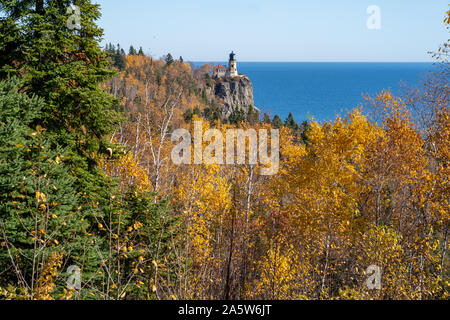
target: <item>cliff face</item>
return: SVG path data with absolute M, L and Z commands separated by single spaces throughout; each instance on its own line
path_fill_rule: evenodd
M 250 106 L 254 106 L 253 87 L 249 78 L 244 75 L 232 78 L 224 78 L 216 79 L 215 82 L 214 93 L 217 101 L 221 108 L 223 117 L 229 117 L 235 110 L 240 109 L 247 112 Z

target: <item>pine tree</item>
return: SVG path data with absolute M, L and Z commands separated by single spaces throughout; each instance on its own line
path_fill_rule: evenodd
M 112 54 L 113 66 L 119 70 L 119 71 L 123 71 L 126 67 L 126 61 L 125 56 L 120 49 L 118 51 Z
M 188 109 L 184 112 L 183 117 L 186 123 L 190 123 L 192 121 L 193 117 L 193 113 L 192 109 Z
M 0 81 L 0 242 L 5 245 L 0 246 L 0 269 L 4 271 L 0 280 L 0 286 L 20 284 L 21 288 L 26 289 L 31 299 L 39 290 L 38 281 L 44 265 L 49 257 L 56 252 L 62 254 L 72 252 L 70 264 L 77 263 L 73 258 L 78 255 L 81 260 L 84 237 L 82 218 L 82 212 L 76 209 L 78 198 L 75 186 L 75 179 L 64 164 L 65 152 L 59 148 L 52 148 L 48 133 L 41 126 L 31 127 L 36 117 L 40 115 L 44 105 L 43 100 L 36 97 L 31 98 L 19 91 L 23 83 L 16 78 Z
M 308 121 L 304 121 L 301 125 L 300 132 L 301 130 L 301 140 L 303 144 L 309 145 L 310 142 L 308 137 L 308 133 L 310 129 L 310 125 Z
M 171 54 L 169 52 L 165 58 L 165 61 L 168 66 L 172 65 L 174 62 L 174 60 Z
M 209 120 L 212 124 L 213 123 L 218 120 L 221 119 L 221 111 L 220 109 L 214 101 L 213 101 L 210 107 L 206 108 L 205 108 L 203 113 L 205 118 Z M 197 107 L 195 107 L 193 113 L 195 115 L 201 116 L 200 115 L 201 113 L 199 108 Z
M 293 116 L 291 112 L 290 112 L 286 120 L 284 125 L 289 128 L 295 131 L 297 131 L 299 128 L 298 124 L 295 121 Z
M 10 168 L 22 173 L 25 185 L 11 193 L 26 197 L 10 202 L 31 214 L 35 212 L 47 212 L 55 206 L 54 216 L 64 218 L 64 210 L 72 215 L 66 220 L 53 219 L 69 231 L 63 238 L 73 244 L 74 229 L 81 221 L 78 215 L 79 211 L 89 218 L 84 220 L 84 229 L 94 234 L 98 228 L 95 222 L 106 214 L 114 189 L 111 179 L 102 172 L 98 165 L 104 154 L 108 154 L 108 148 L 116 148 L 105 139 L 115 128 L 118 117 L 114 110 L 119 102 L 102 88 L 102 84 L 117 73 L 111 69 L 107 53 L 102 50 L 99 44 L 103 31 L 94 23 L 100 16 L 99 6 L 88 0 L 75 1 L 81 13 L 81 29 L 69 29 L 67 9 L 74 1 L 65 0 L 43 1 L 9 1 L 1 1 L 0 38 L 0 79 L 5 79 L 10 75 L 16 75 L 25 80 L 20 83 L 20 91 L 42 99 L 41 112 L 36 112 L 29 127 L 34 128 L 34 140 L 16 145 L 33 146 L 24 148 L 26 154 L 16 155 L 17 163 L 7 163 Z M 98 238 L 96 252 L 91 244 L 92 238 L 86 235 L 83 256 L 74 249 L 69 249 L 71 259 L 84 259 L 84 274 L 95 279 L 94 266 L 100 262 L 98 252 L 103 250 L 106 239 Z M 19 240 L 26 244 L 33 238 L 40 243 L 47 240 L 46 235 L 52 234 L 44 230 L 45 234 L 38 230 L 36 236 L 25 239 L 28 234 L 21 234 Z M 72 194 L 76 194 L 76 210 L 72 210 Z M 14 155 L 13 150 L 2 153 L 9 159 Z M 116 54 L 125 55 L 118 44 Z M 3 210 L 9 215 L 14 214 L 10 207 Z M 15 174 L 5 172 L 5 178 Z M 0 194 L 9 194 L 6 189 Z M 44 183 L 40 189 L 35 186 Z M 32 208 L 33 200 L 37 208 Z M 59 235 L 55 240 L 61 242 Z
M 247 116 L 247 121 L 251 124 L 253 125 L 259 122 L 259 118 L 260 116 L 258 111 L 257 110 L 253 105 L 250 105 L 248 109 Z
M 230 116 L 229 115 L 228 122 L 231 124 L 238 124 L 246 120 L 246 114 L 244 110 L 239 107 L 238 108 L 234 110 Z
M 145 55 L 142 47 L 140 47 L 138 54 L 139 55 L 144 56 Z
M 129 55 L 137 55 L 137 52 L 135 48 L 131 45 L 129 51 Z
M 281 119 L 278 115 L 275 115 L 275 116 L 272 121 L 272 125 L 274 128 L 281 129 L 279 128 L 283 127 L 283 123 Z
M 104 32 L 94 23 L 100 16 L 99 6 L 88 0 L 75 1 L 82 16 L 80 30 L 69 28 L 67 9 L 74 1 L 65 0 L 45 1 L 4 1 L 1 5 L 2 13 L 5 17 L 0 22 L 0 75 L 3 79 L 8 74 L 16 74 L 26 79 L 22 88 L 31 95 L 38 95 L 44 100 L 43 111 L 34 121 L 45 127 L 54 144 L 68 149 L 70 153 L 68 162 L 73 173 L 78 179 L 77 185 L 80 191 L 95 198 L 101 194 L 106 195 L 107 183 L 98 172 L 97 161 L 99 153 L 105 152 L 110 144 L 103 138 L 113 130 L 117 116 L 112 110 L 118 102 L 99 86 L 116 73 L 109 69 L 107 56 L 98 45 Z

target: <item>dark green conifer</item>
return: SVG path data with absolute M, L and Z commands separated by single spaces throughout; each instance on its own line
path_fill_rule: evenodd
M 165 61 L 168 66 L 172 65 L 174 62 L 174 60 L 171 54 L 169 52 L 165 58 Z
M 272 125 L 274 128 L 281 129 L 279 128 L 283 127 L 283 123 L 281 119 L 278 115 L 275 115 L 272 121 Z
M 136 50 L 133 46 L 134 45 L 131 45 L 129 51 L 129 55 L 137 55 L 137 51 Z

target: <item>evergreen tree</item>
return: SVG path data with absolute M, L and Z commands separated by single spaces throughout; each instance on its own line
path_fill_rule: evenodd
M 205 82 L 207 87 L 212 88 L 214 84 L 214 83 L 212 79 L 210 74 L 209 73 L 205 73 Z
M 134 45 L 131 45 L 129 51 L 129 55 L 137 55 L 137 51 L 136 50 L 133 46 Z
M 193 114 L 199 116 L 199 117 L 201 116 L 201 112 L 199 107 L 197 105 L 193 110 Z M 213 106 L 212 104 L 213 107 L 217 105 L 213 102 Z
M 284 125 L 289 128 L 295 131 L 297 131 L 299 128 L 298 124 L 295 121 L 293 116 L 291 112 L 290 112 L 286 120 Z
M 204 111 L 204 117 L 210 121 L 212 123 L 217 120 L 221 119 L 221 113 L 220 109 L 217 105 L 213 99 L 211 106 L 209 108 L 205 108 Z M 197 114 L 197 112 L 194 108 L 194 114 Z M 200 111 L 197 106 L 198 113 L 200 113 Z
M 193 114 L 192 109 L 188 109 L 184 112 L 183 117 L 186 123 L 190 123 L 191 122 L 193 118 Z
M 184 257 L 177 256 L 172 247 L 174 239 L 181 237 L 185 228 L 181 222 L 179 217 L 171 215 L 169 205 L 167 201 L 163 201 L 155 203 L 153 194 L 140 193 L 131 189 L 125 198 L 124 209 L 125 218 L 123 222 L 123 231 L 133 227 L 137 224 L 141 225 L 140 232 L 130 240 L 144 249 L 143 253 L 133 252 L 128 254 L 137 260 L 140 255 L 144 261 L 151 261 L 158 257 L 164 257 L 165 271 L 160 272 L 169 283 L 172 282 L 176 287 L 177 273 L 177 268 L 172 266 L 179 266 L 180 260 L 185 263 L 188 263 Z M 158 298 L 152 289 L 154 282 L 154 275 L 156 271 L 151 263 L 151 267 L 145 270 L 145 274 L 137 275 L 138 279 L 144 283 L 144 285 L 132 286 L 128 289 L 130 292 L 129 298 L 141 299 L 143 297 L 154 299 Z M 123 255 L 112 258 L 118 259 L 121 263 L 119 271 L 123 274 L 134 274 L 133 271 L 136 267 L 129 263 L 129 259 L 125 259 Z
M 165 60 L 166 64 L 169 66 L 173 64 L 174 62 L 174 60 L 171 54 L 169 53 L 168 53 L 164 60 Z
M 272 121 L 272 125 L 274 128 L 281 129 L 279 128 L 283 127 L 283 123 L 281 119 L 278 115 L 275 115 L 275 116 Z
M 125 57 L 123 54 L 119 53 L 115 53 L 113 56 L 113 66 L 117 68 L 119 71 L 123 71 L 126 67 L 126 62 Z
M 268 114 L 266 113 L 264 113 L 263 118 L 263 122 L 267 124 L 271 124 L 272 122 Z
M 238 108 L 234 110 L 230 116 L 229 115 L 228 122 L 231 124 L 238 124 L 246 120 L 246 115 L 244 111 L 239 106 Z
M 63 237 L 72 243 L 76 221 L 80 222 L 78 212 L 90 218 L 84 220 L 84 229 L 93 234 L 98 230 L 96 221 L 106 213 L 114 190 L 114 185 L 98 166 L 100 160 L 110 147 L 116 148 L 104 138 L 113 131 L 118 118 L 114 110 L 119 102 L 100 86 L 117 73 L 110 69 L 108 54 L 101 49 L 99 43 L 103 33 L 95 22 L 100 16 L 99 6 L 88 0 L 79 0 L 75 2 L 81 12 L 81 30 L 67 27 L 68 18 L 67 9 L 74 1 L 62 0 L 46 1 L 6 0 L 1 2 L 0 37 L 0 79 L 7 79 L 8 75 L 17 75 L 25 80 L 20 85 L 20 91 L 40 98 L 42 111 L 36 113 L 29 126 L 36 129 L 31 143 L 20 143 L 16 145 L 33 146 L 24 148 L 28 154 L 16 155 L 17 163 L 8 163 L 8 167 L 22 173 L 26 180 L 19 190 L 5 191 L 1 194 L 14 194 L 25 197 L 22 202 L 14 199 L 11 203 L 18 202 L 21 210 L 26 210 L 31 216 L 39 210 L 46 213 L 55 206 L 54 216 L 64 219 L 65 212 L 71 216 L 65 220 L 54 219 L 70 231 Z M 108 240 L 100 238 L 95 242 L 98 246 L 95 253 L 91 244 L 86 244 L 83 256 L 70 248 L 71 259 L 83 259 L 84 274 L 89 277 L 95 275 L 93 267 L 100 261 L 97 252 L 104 250 L 103 244 Z M 33 241 L 43 242 L 49 247 L 45 235 L 53 234 L 44 230 L 45 234 L 36 234 Z M 23 234 L 17 240 L 29 245 L 29 234 Z M 18 150 L 2 153 L 9 160 Z M 123 49 L 117 46 L 116 54 L 124 55 Z M 5 177 L 14 177 L 14 173 L 5 173 Z M 40 226 L 50 221 L 38 220 Z M 12 214 L 11 207 L 2 210 Z M 76 201 L 77 210 L 70 209 Z M 88 237 L 84 236 L 86 241 L 93 241 Z M 36 208 L 31 207 L 34 200 Z M 62 161 L 64 165 L 55 165 Z M 60 242 L 59 235 L 56 240 Z
M 31 127 L 36 117 L 40 116 L 44 105 L 43 100 L 36 97 L 30 98 L 24 93 L 19 92 L 24 83 L 16 78 L 0 82 L 0 242 L 7 245 L 0 245 L 0 270 L 4 271 L 0 280 L 0 287 L 18 283 L 26 290 L 30 298 L 40 298 L 38 280 L 48 259 L 54 254 L 58 254 L 62 258 L 63 254 L 72 253 L 68 263 L 72 264 L 81 262 L 75 258 L 82 259 L 82 248 L 88 245 L 83 241 L 88 241 L 83 230 L 82 212 L 76 209 L 78 197 L 75 185 L 75 179 L 64 164 L 65 152 L 59 148 L 52 148 L 48 133 L 41 126 Z
M 144 56 L 145 55 L 142 47 L 140 47 L 138 54 L 139 55 Z
M 112 60 L 112 65 L 120 71 L 121 71 L 125 70 L 126 64 L 125 54 L 123 50 L 123 49 L 120 48 L 120 44 L 118 44 L 116 50 L 116 46 L 111 45 L 110 55 Z
M 104 140 L 105 135 L 111 133 L 115 125 L 112 119 L 118 119 L 113 109 L 118 102 L 99 86 L 116 73 L 110 70 L 107 57 L 98 44 L 104 32 L 94 22 L 100 18 L 99 4 L 92 4 L 90 0 L 75 1 L 81 12 L 81 30 L 71 29 L 66 25 L 69 18 L 67 7 L 75 2 L 67 0 L 44 1 L 40 0 L 29 1 L 2 0 L 1 12 L 4 17 L 0 21 L 0 76 L 4 78 L 8 74 L 16 74 L 26 79 L 22 88 L 30 94 L 42 97 L 44 101 L 43 111 L 35 121 L 45 127 L 54 144 L 68 149 L 70 153 L 67 162 L 71 164 L 71 170 L 78 180 L 77 186 L 82 193 L 94 198 L 107 194 L 107 183 L 97 168 L 97 161 L 99 153 L 105 152 L 110 143 Z
M 301 140 L 305 145 L 309 145 L 310 142 L 308 137 L 308 133 L 310 129 L 310 125 L 308 121 L 304 121 L 301 125 L 300 129 L 301 133 Z
M 259 122 L 259 112 L 255 109 L 253 105 L 250 105 L 248 109 L 247 116 L 247 121 L 251 124 L 253 125 Z
M 183 57 L 181 56 L 180 55 L 179 61 L 182 63 L 184 63 Z

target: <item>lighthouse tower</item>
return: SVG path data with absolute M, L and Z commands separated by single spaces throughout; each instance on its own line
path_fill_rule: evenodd
M 230 54 L 229 62 L 226 76 L 231 77 L 233 77 L 238 76 L 237 65 L 237 63 L 235 57 L 236 54 L 232 51 Z

